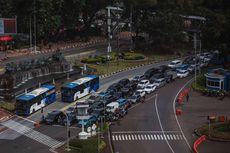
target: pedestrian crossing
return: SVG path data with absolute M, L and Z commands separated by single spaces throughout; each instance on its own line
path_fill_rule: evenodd
M 2 123 L 2 125 L 25 136 L 34 140 L 51 148 L 56 148 L 58 146 L 62 145 L 63 143 L 52 138 L 39 132 L 34 130 L 31 128 L 21 124 L 13 120 L 9 120 L 9 121 Z
M 133 133 L 127 133 L 129 134 L 123 133 L 112 133 L 112 140 L 115 141 L 162 141 L 166 140 L 173 141 L 177 141 L 184 140 L 184 138 L 182 134 L 176 133 L 165 133 L 167 134 L 159 133 L 145 133 L 147 134 L 140 133 L 142 134 L 135 133 L 131 134 Z

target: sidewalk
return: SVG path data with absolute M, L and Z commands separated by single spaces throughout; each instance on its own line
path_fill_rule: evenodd
M 9 118 L 13 115 L 8 112 L 0 108 L 0 122 L 3 122 L 9 119 Z
M 198 128 L 207 123 L 208 123 L 207 117 L 208 115 L 213 116 L 220 116 L 222 115 L 230 117 L 230 98 L 228 97 L 224 98 L 224 100 L 219 100 L 215 97 L 211 97 L 203 96 L 201 94 L 191 90 L 190 93 L 190 98 L 188 102 L 185 102 L 182 108 L 183 112 L 182 116 L 178 116 L 179 121 L 181 125 L 183 131 L 191 147 L 193 146 L 193 144 L 198 137 L 194 133 L 194 129 Z M 229 153 L 230 146 L 230 142 L 221 142 L 211 141 L 207 140 L 198 147 L 198 151 L 201 153 Z

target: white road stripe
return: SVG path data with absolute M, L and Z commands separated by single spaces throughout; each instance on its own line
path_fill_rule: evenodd
M 163 136 L 161 135 L 160 134 L 161 140 L 163 140 Z
M 179 135 L 176 135 L 178 141 L 179 139 L 180 141 L 180 139 Z
M 133 135 L 131 135 L 132 140 L 135 140 Z
M 169 134 L 168 136 L 167 134 L 167 139 L 170 140 Z
M 115 137 L 116 136 L 112 135 L 112 140 L 115 141 Z M 69 122 L 68 121 L 68 123 L 69 123 Z
M 116 134 L 115 136 L 115 140 L 118 140 L 118 136 Z
M 160 136 L 158 134 L 157 136 L 158 140 L 160 140 Z
M 144 136 L 142 134 L 141 136 L 142 140 L 144 140 Z
M 171 140 L 173 140 L 173 136 L 171 134 L 170 136 Z
M 134 135 L 136 141 L 137 139 L 138 141 L 137 135 Z
M 144 135 L 146 141 L 147 139 L 148 141 L 147 135 Z
M 128 140 L 127 135 L 125 135 L 125 140 Z
M 138 140 L 141 140 L 141 138 L 139 134 L 138 136 Z
M 181 140 L 183 140 L 184 139 L 182 135 L 180 135 Z
M 154 139 L 153 135 L 152 134 L 151 137 L 153 141 Z
M 128 139 L 131 140 L 132 140 L 130 135 L 128 135 Z
M 173 134 L 174 140 L 177 140 L 176 136 L 174 135 Z
M 157 136 L 155 134 L 154 136 L 155 140 L 157 140 Z
M 119 134 L 118 136 L 119 140 L 121 140 L 121 136 Z
M 124 135 L 121 135 L 122 139 L 123 141 L 124 139 Z
M 148 136 L 148 140 L 152 140 L 151 139 L 150 135 L 146 135 Z

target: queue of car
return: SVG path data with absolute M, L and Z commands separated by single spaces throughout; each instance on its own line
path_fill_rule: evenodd
M 66 114 L 60 111 L 53 111 L 47 115 L 44 121 L 48 124 L 58 124 L 67 125 L 67 116 L 68 118 L 70 126 L 75 123 L 80 127 L 83 125 L 85 126 L 89 126 L 99 121 L 104 120 L 111 121 L 115 121 L 125 116 L 128 112 L 128 108 L 138 103 L 145 101 L 146 94 L 150 94 L 160 88 L 164 86 L 172 81 L 177 78 L 183 78 L 188 76 L 196 70 L 208 65 L 209 58 L 212 56 L 208 54 L 203 54 L 200 58 L 194 57 L 187 57 L 184 61 L 180 60 L 174 60 L 167 65 L 160 66 L 159 68 L 152 68 L 148 70 L 143 74 L 137 75 L 131 79 L 125 78 L 109 86 L 106 91 L 101 91 L 100 93 L 91 95 L 85 102 L 86 111 L 83 111 L 83 114 L 79 112 L 77 106 L 70 107 L 66 110 Z M 80 105 L 78 102 L 76 105 Z

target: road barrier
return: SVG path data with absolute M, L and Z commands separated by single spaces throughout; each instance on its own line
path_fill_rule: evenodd
M 176 110 L 176 115 L 182 115 L 182 111 L 183 113 L 182 109 L 178 108 Z
M 194 153 L 199 153 L 197 149 L 200 144 L 204 141 L 206 140 L 206 136 L 204 135 L 203 135 L 197 139 L 194 143 L 193 145 L 193 149 Z

